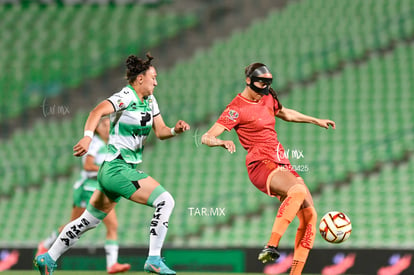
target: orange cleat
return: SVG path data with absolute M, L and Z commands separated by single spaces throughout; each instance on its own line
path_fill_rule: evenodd
M 114 274 L 119 273 L 126 272 L 130 270 L 131 266 L 130 264 L 124 264 L 116 263 L 107 269 L 107 273 L 110 274 Z

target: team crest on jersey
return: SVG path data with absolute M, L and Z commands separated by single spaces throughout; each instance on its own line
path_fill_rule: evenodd
M 117 103 L 119 108 L 123 108 L 124 104 L 122 101 L 122 99 L 118 99 Z
M 239 116 L 238 112 L 234 110 L 232 110 L 230 109 L 228 113 L 228 118 L 233 121 L 236 121 Z

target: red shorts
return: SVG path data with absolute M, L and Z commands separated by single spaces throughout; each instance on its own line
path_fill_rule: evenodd
M 274 171 L 278 168 L 286 169 L 290 171 L 294 175 L 299 178 L 300 176 L 294 169 L 291 164 L 285 164 L 277 163 L 273 161 L 269 160 L 260 160 L 249 164 L 247 168 L 249 177 L 252 183 L 261 191 L 269 195 L 269 196 L 273 196 L 270 191 L 270 183 L 271 177 Z

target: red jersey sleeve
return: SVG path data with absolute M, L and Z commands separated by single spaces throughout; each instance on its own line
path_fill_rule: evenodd
M 239 124 L 240 120 L 240 114 L 237 108 L 234 106 L 229 105 L 222 113 L 217 121 L 217 123 L 221 124 L 223 126 L 229 131 Z

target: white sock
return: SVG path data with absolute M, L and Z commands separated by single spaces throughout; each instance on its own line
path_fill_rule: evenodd
M 116 240 L 107 240 L 105 243 L 104 247 L 106 254 L 106 261 L 107 269 L 109 268 L 116 263 L 117 263 L 118 259 L 118 256 L 119 246 Z
M 86 209 L 80 217 L 69 223 L 65 226 L 59 235 L 57 239 L 49 250 L 48 252 L 52 259 L 55 261 L 64 253 L 75 244 L 82 234 L 91 229 L 96 227 L 101 221 L 101 220 L 95 217 Z
M 44 241 L 43 239 L 43 246 L 47 249 L 49 249 L 55 241 L 57 238 L 58 234 L 58 230 L 54 230 Z
M 168 229 L 168 221 L 174 207 L 175 203 L 173 198 L 169 192 L 165 191 L 156 198 L 153 203 L 153 207 L 155 207 L 155 211 L 150 225 L 150 235 L 149 252 L 149 256 L 161 256 L 161 249 L 167 233 Z

